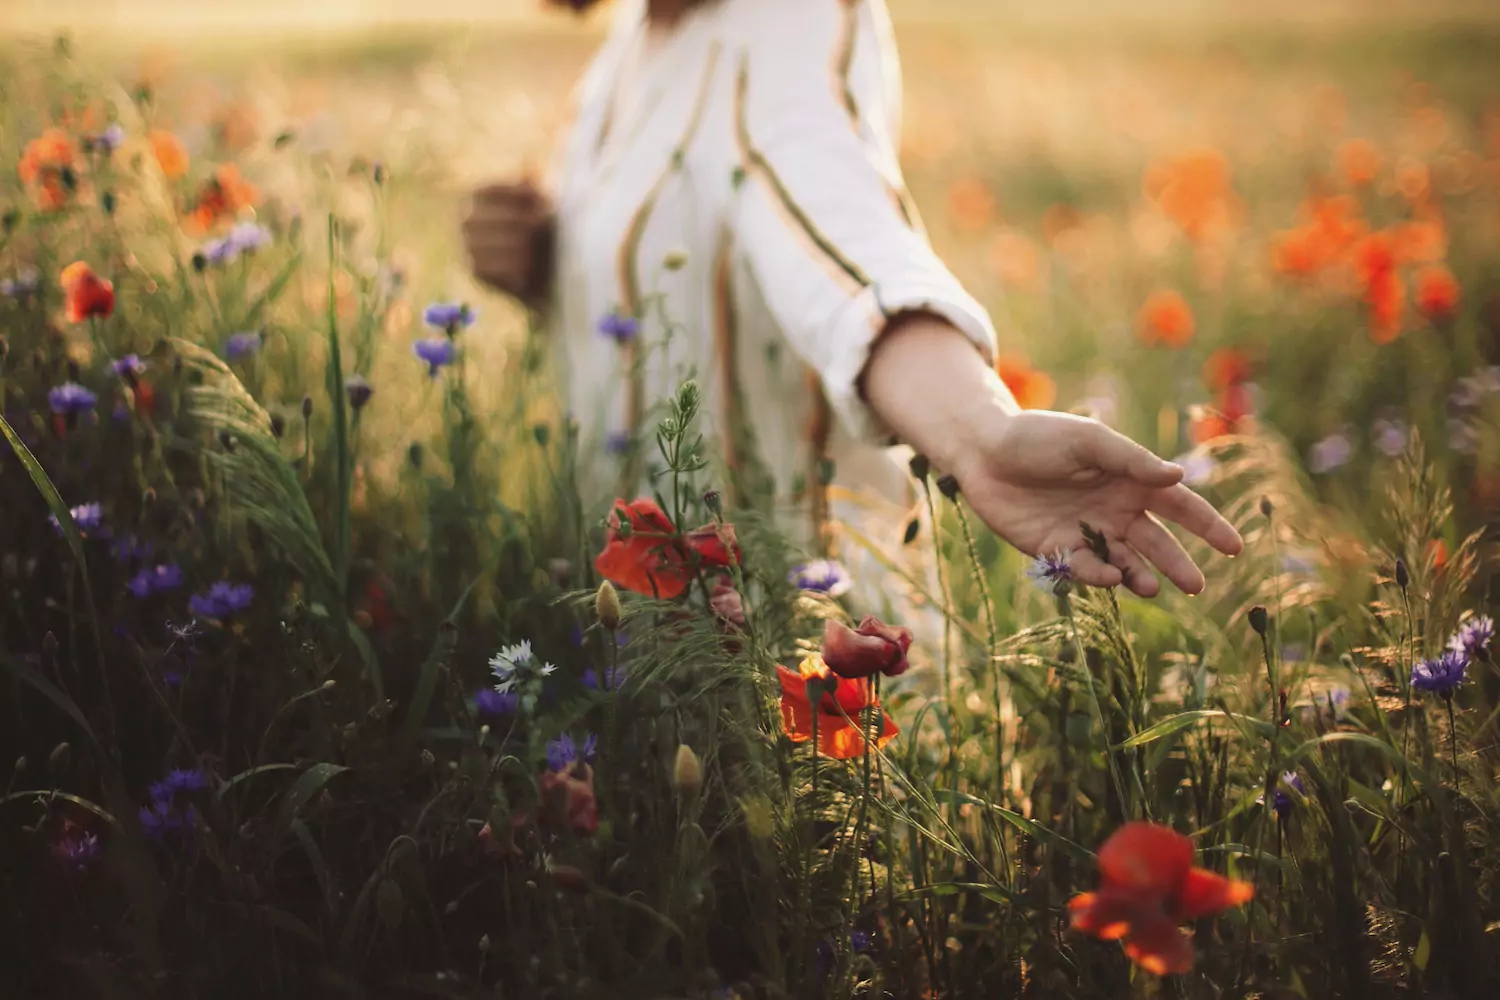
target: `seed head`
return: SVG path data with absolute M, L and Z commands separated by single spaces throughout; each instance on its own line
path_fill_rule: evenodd
M 1398 558 L 1395 565 L 1395 579 L 1399 587 L 1404 591 L 1408 588 L 1410 581 L 1409 569 L 1404 559 Z
M 596 594 L 596 613 L 601 623 L 607 629 L 612 632 L 617 630 L 621 621 L 622 609 L 618 592 L 610 581 L 604 580 L 600 585 Z
M 1253 606 L 1248 613 L 1249 623 L 1256 633 L 1263 637 L 1267 635 L 1269 624 L 1269 616 L 1267 610 L 1264 606 Z
M 673 787 L 680 796 L 689 797 L 697 795 L 703 784 L 703 775 L 701 761 L 693 750 L 686 744 L 680 744 L 677 750 L 672 775 Z

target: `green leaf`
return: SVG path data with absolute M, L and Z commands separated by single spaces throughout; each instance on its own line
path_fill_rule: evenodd
M 1413 962 L 1418 971 L 1425 971 L 1429 963 L 1431 955 L 1431 941 L 1429 933 L 1424 929 L 1421 935 L 1413 957 Z
M 120 829 L 121 825 L 114 815 L 103 807 L 91 801 L 76 795 L 51 789 L 33 789 L 13 792 L 0 798 L 0 805 L 15 801 L 37 798 L 45 800 L 61 800 L 69 802 L 98 816 L 116 829 Z
M 325 762 L 311 765 L 292 785 L 283 798 L 280 809 L 281 827 L 290 828 L 300 809 L 310 801 L 337 775 L 350 770 L 350 768 Z
M 79 708 L 70 697 L 34 668 L 20 659 L 4 654 L 0 659 L 17 677 L 33 687 L 57 706 L 75 722 L 94 745 L 99 746 L 99 740 Z
M 935 799 L 961 805 L 967 804 L 992 812 L 999 818 L 1023 833 L 1043 842 L 1064 848 L 1079 857 L 1091 861 L 1097 860 L 1095 854 L 1082 846 L 1013 811 L 968 794 L 949 789 L 935 789 L 933 793 Z
M 1291 769 L 1301 760 L 1322 746 L 1337 743 L 1351 743 L 1377 752 L 1389 759 L 1396 766 L 1407 771 L 1418 781 L 1424 785 L 1431 785 L 1429 776 L 1404 757 L 1398 749 L 1368 734 L 1356 732 L 1331 732 L 1306 741 L 1289 752 L 1282 760 L 1284 769 Z
M 1214 709 L 1198 709 L 1182 712 L 1164 719 L 1123 741 L 1112 749 L 1118 750 L 1142 746 L 1175 734 L 1191 727 L 1203 720 L 1213 718 L 1224 718 L 1247 725 L 1268 738 L 1274 731 L 1273 726 L 1269 723 L 1251 716 Z
M 333 892 L 330 874 L 323 855 L 305 822 L 298 817 L 291 821 L 290 828 L 308 858 L 323 895 L 325 907 L 332 909 Z
M 436 690 L 440 670 L 456 646 L 457 637 L 456 620 L 478 582 L 478 577 L 466 588 L 440 630 L 423 664 L 407 715 L 404 721 L 399 741 L 400 754 L 405 758 L 422 728 L 433 696 Z
M 365 677 L 369 680 L 377 701 L 384 701 L 384 691 L 383 676 L 378 657 L 363 631 L 351 620 L 349 624 L 349 633 L 351 641 L 360 654 L 365 666 Z
M 271 763 L 250 768 L 227 779 L 217 792 L 217 797 L 221 799 L 232 788 L 254 776 L 265 773 L 287 770 L 298 770 L 298 765 L 287 763 Z
M 337 262 L 337 230 L 335 218 L 330 213 L 327 224 L 329 257 L 327 323 L 329 354 L 327 384 L 333 415 L 337 483 L 334 540 L 334 563 L 339 601 L 343 602 L 347 591 L 350 554 L 352 469 L 350 463 L 350 443 L 343 370 L 338 332 L 336 276 Z
M 904 902 L 929 897 L 947 897 L 965 893 L 974 893 L 998 903 L 1013 903 L 1016 897 L 1001 886 L 982 883 L 956 882 L 943 882 L 914 888 L 896 896 L 895 901 Z

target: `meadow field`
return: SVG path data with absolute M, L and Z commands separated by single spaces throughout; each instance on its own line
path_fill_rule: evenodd
M 1178 461 L 1246 536 L 1242 558 L 1205 560 L 1207 592 L 1146 601 L 1083 587 L 987 536 L 950 483 L 916 465 L 918 506 L 835 532 L 838 559 L 880 573 L 892 605 L 860 608 L 829 567 L 726 499 L 712 459 L 696 462 L 696 387 L 667 400 L 661 534 L 636 535 L 588 515 L 571 484 L 570 424 L 550 398 L 544 329 L 470 277 L 457 238 L 468 192 L 487 180 L 547 172 L 569 93 L 603 26 L 523 2 L 233 4 L 0 0 L 0 757 L 13 763 L 0 803 L 0 993 L 22 997 L 1150 997 L 1488 997 L 1500 990 L 1500 672 L 1491 649 L 1500 509 L 1500 11 L 1485 3 L 891 2 L 906 75 L 902 164 L 932 243 L 996 319 L 1002 375 L 1023 405 L 1092 414 Z M 890 657 L 876 673 L 849 664 L 848 625 Z M 921 628 L 910 650 L 868 614 Z M 642 585 L 642 564 L 679 582 L 672 596 Z

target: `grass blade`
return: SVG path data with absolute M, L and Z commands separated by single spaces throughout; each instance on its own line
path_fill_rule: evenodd
M 315 796 L 336 776 L 350 770 L 350 768 L 325 762 L 311 765 L 292 785 L 283 798 L 280 809 L 281 826 L 288 829 L 297 817 L 298 811 Z

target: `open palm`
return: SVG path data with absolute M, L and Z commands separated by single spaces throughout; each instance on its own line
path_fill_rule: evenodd
M 1226 555 L 1237 555 L 1244 546 L 1237 532 L 1209 503 L 1182 483 L 1183 470 L 1094 420 L 1057 412 L 1028 410 L 1009 419 L 988 447 L 978 450 L 966 467 L 954 471 L 967 501 L 990 528 L 1028 555 L 1068 552 L 1074 575 L 1085 584 L 1109 587 L 1124 582 L 1133 592 L 1148 598 L 1159 592 L 1159 583 L 1148 562 L 1186 593 L 1198 594 L 1206 584 L 1201 570 L 1159 518 L 1177 523 Z M 1109 545 L 1109 562 L 1099 559 L 1090 549 L 1080 526 L 1085 523 L 1103 534 Z

